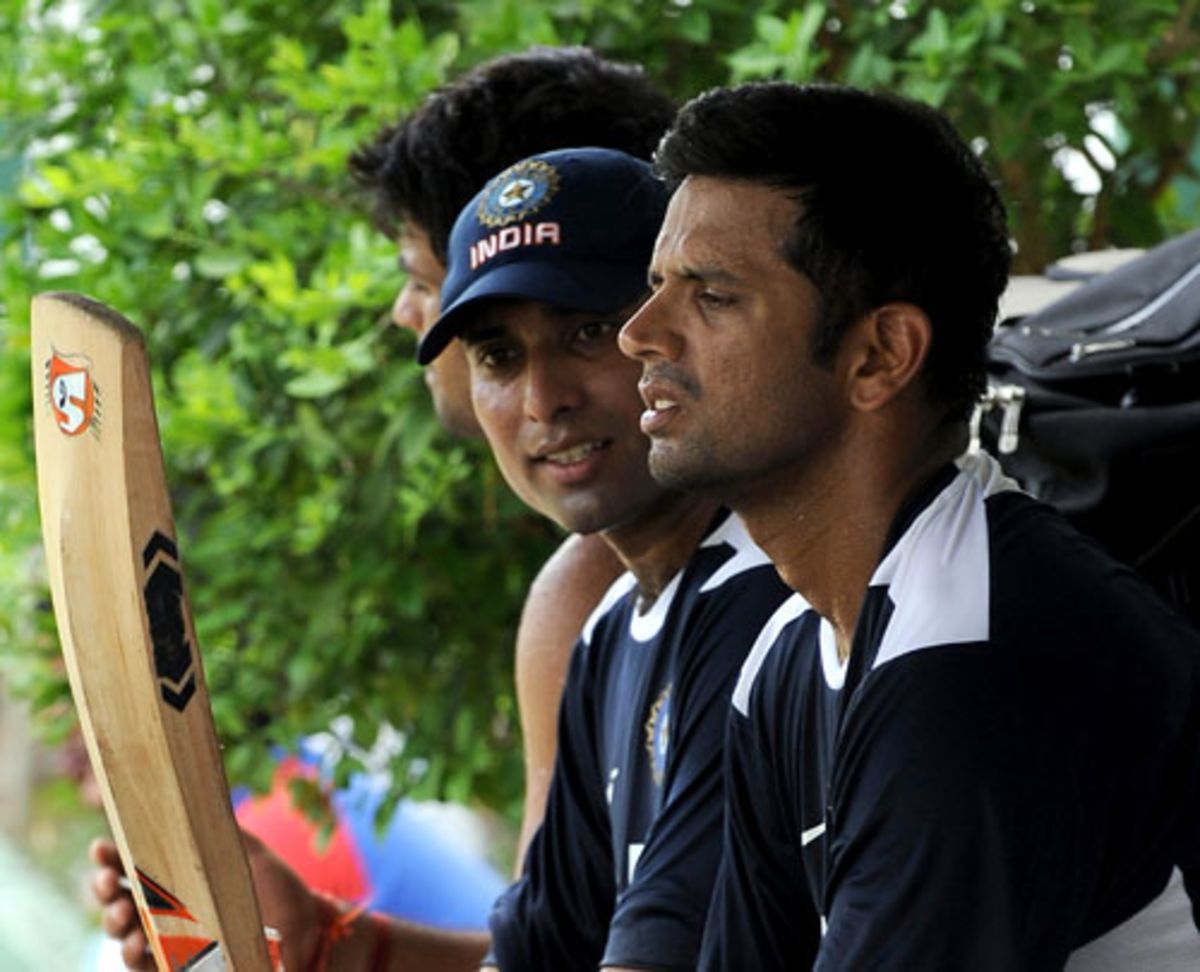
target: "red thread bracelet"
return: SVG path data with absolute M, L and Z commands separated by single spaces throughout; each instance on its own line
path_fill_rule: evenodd
M 316 956 L 311 967 L 311 972 L 328 972 L 329 960 L 335 943 L 352 933 L 351 924 L 367 910 L 364 904 L 348 909 L 346 904 L 331 896 L 318 892 L 316 896 L 333 909 L 334 915 L 325 925 L 321 934 L 321 939 Z

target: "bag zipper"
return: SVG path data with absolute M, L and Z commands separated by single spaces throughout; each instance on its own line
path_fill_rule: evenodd
M 977 453 L 981 447 L 981 426 L 984 415 L 996 408 L 1002 409 L 1000 429 L 997 441 L 997 452 L 1003 456 L 1017 451 L 1019 443 L 1019 429 L 1021 413 L 1027 397 L 1027 390 L 1019 385 L 1008 383 L 990 383 L 977 403 L 970 420 L 970 438 L 968 448 L 968 453 Z

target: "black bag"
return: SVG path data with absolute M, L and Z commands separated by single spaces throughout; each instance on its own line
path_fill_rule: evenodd
M 1097 276 L 1038 312 L 998 327 L 989 350 L 989 389 L 973 421 L 973 445 L 981 442 L 1030 493 L 1052 504 L 1118 558 L 1136 568 L 1195 621 L 1200 624 L 1200 230 L 1164 243 L 1112 271 Z

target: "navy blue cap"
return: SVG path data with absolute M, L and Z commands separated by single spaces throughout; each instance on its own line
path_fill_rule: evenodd
M 647 269 L 670 195 L 645 162 L 617 150 L 578 147 L 539 154 L 512 165 L 489 182 L 458 215 L 448 243 L 449 263 L 441 291 L 441 315 L 423 337 L 416 353 L 420 364 L 429 364 L 463 329 L 470 315 L 463 312 L 473 304 L 488 298 L 511 297 L 553 304 L 561 309 L 608 313 L 627 307 L 646 290 Z

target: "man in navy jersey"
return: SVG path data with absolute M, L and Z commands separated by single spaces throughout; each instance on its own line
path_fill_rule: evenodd
M 780 608 L 753 646 L 734 693 L 728 742 L 726 843 L 703 949 L 701 968 L 866 970 L 1200 969 L 1200 645 L 1196 634 L 1138 578 L 1004 478 L 986 455 L 964 456 L 968 413 L 984 382 L 985 350 L 1010 262 L 1004 208 L 980 163 L 939 113 L 905 99 L 842 88 L 767 83 L 708 93 L 684 107 L 655 160 L 675 190 L 651 265 L 652 295 L 622 331 L 622 349 L 640 360 L 651 469 L 661 484 L 727 500 L 797 594 Z
M 587 623 L 568 672 L 559 721 L 559 751 L 542 827 L 531 843 L 521 879 L 497 902 L 492 918 L 492 962 L 503 970 L 693 969 L 719 853 L 722 802 L 721 751 L 730 691 L 753 636 L 788 593 L 763 553 L 750 541 L 740 520 L 712 501 L 658 486 L 647 469 L 648 440 L 639 431 L 638 365 L 620 355 L 616 333 L 645 295 L 645 269 L 666 202 L 666 190 L 645 164 L 619 152 L 583 148 L 537 155 L 502 172 L 462 212 L 451 235 L 449 270 L 442 291 L 442 315 L 420 343 L 419 361 L 432 361 L 457 334 L 466 352 L 475 413 L 509 486 L 529 505 L 576 533 L 599 533 L 627 567 Z

